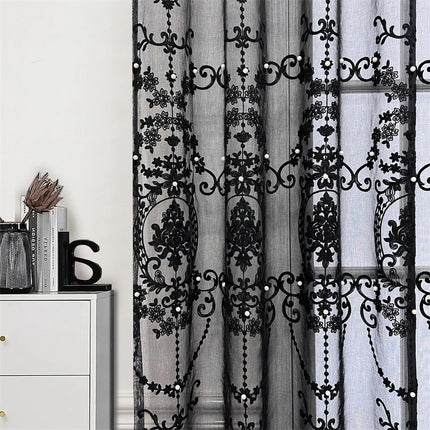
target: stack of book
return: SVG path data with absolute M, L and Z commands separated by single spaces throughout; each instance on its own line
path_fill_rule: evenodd
M 35 291 L 42 292 L 48 292 L 59 291 L 59 286 L 63 285 L 64 279 L 67 246 L 69 239 L 69 234 L 67 231 L 67 208 L 56 206 L 48 212 L 40 213 L 33 212 L 28 221 L 28 227 L 30 239 L 31 253 L 31 261 L 34 277 Z M 21 220 L 28 211 L 28 207 L 23 203 L 24 197 L 21 198 Z

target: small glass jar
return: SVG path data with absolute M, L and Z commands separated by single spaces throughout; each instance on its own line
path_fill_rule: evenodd
M 0 223 L 0 293 L 26 293 L 31 291 L 33 287 L 33 276 L 31 262 L 31 251 L 30 246 L 29 233 L 24 223 Z

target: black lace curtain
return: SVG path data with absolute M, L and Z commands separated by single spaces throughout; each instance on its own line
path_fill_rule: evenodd
M 430 225 L 427 220 L 430 206 L 430 59 L 430 3 L 426 0 L 135 0 L 133 33 L 134 139 L 134 346 L 135 429 L 340 430 L 430 430 Z

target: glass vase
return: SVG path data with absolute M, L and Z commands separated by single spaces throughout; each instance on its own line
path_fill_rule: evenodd
M 24 223 L 0 223 L 0 293 L 26 293 L 31 291 L 33 287 L 33 276 L 31 262 L 31 255 L 29 233 Z

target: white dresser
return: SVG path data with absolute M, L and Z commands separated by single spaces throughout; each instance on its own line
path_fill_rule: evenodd
M 0 430 L 113 430 L 112 357 L 112 292 L 100 292 L 98 293 L 68 293 L 0 295 Z

